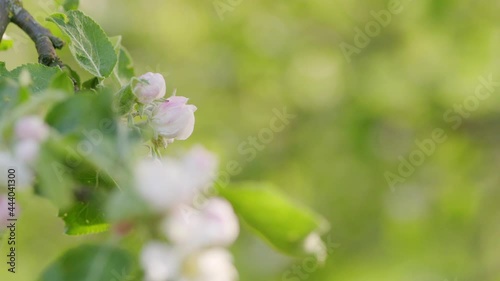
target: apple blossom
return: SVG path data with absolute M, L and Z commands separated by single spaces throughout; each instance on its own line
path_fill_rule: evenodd
M 324 262 L 327 257 L 327 249 L 325 244 L 322 240 L 320 236 L 317 232 L 311 232 L 305 239 L 303 243 L 303 247 L 306 253 L 312 254 L 316 256 L 319 262 Z
M 135 170 L 135 186 L 140 196 L 144 198 L 154 209 L 159 211 L 169 209 L 178 204 L 187 203 L 207 184 L 209 184 L 216 171 L 218 163 L 216 156 L 201 147 L 196 147 L 180 159 L 172 158 L 165 158 L 161 160 L 155 159 L 142 160 L 137 166 Z
M 238 280 L 238 272 L 234 266 L 231 254 L 226 250 L 222 248 L 214 248 L 202 252 L 189 259 L 185 270 L 182 275 L 181 281 L 233 281 Z
M 162 103 L 156 106 L 153 110 L 151 124 L 157 135 L 169 139 L 186 140 L 192 133 L 194 128 L 195 120 L 194 112 L 197 110 L 196 106 L 187 104 L 188 98 L 180 96 L 172 96 Z
M 145 273 L 145 281 L 168 281 L 177 276 L 181 266 L 181 260 L 174 249 L 163 243 L 154 241 L 155 242 L 149 242 L 142 250 L 140 260 L 141 265 Z
M 197 175 L 193 179 L 200 188 L 204 188 L 212 184 L 216 176 L 219 164 L 217 156 L 200 145 L 196 145 L 187 152 L 181 159 L 182 163 L 190 173 Z
M 137 98 L 140 103 L 145 104 L 149 104 L 155 100 L 164 97 L 166 92 L 166 83 L 164 78 L 161 74 L 149 72 L 139 77 L 139 80 L 135 87 L 133 91 Z
M 144 271 L 146 281 L 232 281 L 238 280 L 238 273 L 233 264 L 233 260 L 231 255 L 226 249 L 220 248 L 214 248 L 187 255 L 177 248 L 169 246 L 162 242 L 153 241 L 144 246 L 141 252 L 140 259 L 141 266 Z
M 37 116 L 26 116 L 19 120 L 15 125 L 14 132 L 15 130 L 15 135 L 18 139 L 23 140 L 29 139 L 34 140 L 39 142 L 43 141 L 48 137 L 49 133 L 49 128 L 44 122 L 44 121 Z
M 39 148 L 40 150 L 40 145 L 38 141 L 31 139 L 26 139 L 28 140 L 23 140 L 16 144 L 14 148 L 14 154 L 18 160 L 22 162 L 27 164 L 31 164 L 35 161 L 38 156 Z
M 16 173 L 16 187 L 18 190 L 22 190 L 32 185 L 34 178 L 33 171 L 29 168 L 27 164 L 13 156 L 9 153 L 0 151 L 0 171 L 7 171 L 10 169 L 15 169 Z M 0 187 L 6 187 L 7 183 L 8 177 L 7 173 L 3 172 L 5 173 L 0 173 Z
M 164 159 L 163 161 L 150 159 L 152 160 L 145 160 L 139 163 L 136 169 L 135 181 L 136 180 L 135 186 L 140 196 L 148 202 L 154 209 L 159 211 L 168 209 L 178 203 L 184 202 L 189 200 L 190 195 L 194 193 L 194 189 L 190 179 L 193 175 L 188 175 L 186 170 L 175 160 L 171 159 Z
M 197 212 L 193 212 L 191 216 L 185 216 L 185 208 L 179 207 L 172 211 L 172 215 L 164 220 L 163 229 L 168 238 L 174 243 L 189 248 L 195 248 L 211 246 L 228 246 L 235 241 L 239 233 L 239 226 L 237 218 L 230 203 L 223 199 L 219 198 L 212 198 L 207 201 L 206 205 Z

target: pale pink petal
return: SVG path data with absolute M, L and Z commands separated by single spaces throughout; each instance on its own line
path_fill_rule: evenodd
M 161 74 L 149 72 L 139 77 L 139 81 L 135 86 L 133 92 L 137 97 L 139 102 L 143 104 L 148 104 L 157 99 L 164 97 L 166 92 L 166 84 L 165 80 Z

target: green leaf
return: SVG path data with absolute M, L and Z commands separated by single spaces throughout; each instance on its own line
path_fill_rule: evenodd
M 6 68 L 5 63 L 0 61 L 0 77 L 4 76 L 8 74 L 8 70 Z
M 109 39 L 105 33 L 99 25 L 89 17 L 80 11 L 69 11 L 67 15 L 61 14 L 54 14 L 47 19 L 56 24 L 70 39 L 69 47 L 74 57 L 83 68 L 95 76 L 101 78 L 108 77 L 112 72 L 117 62 L 117 56 Z
M 104 207 L 103 203 L 107 195 L 105 191 L 98 186 L 95 187 L 80 187 L 76 192 L 79 201 L 75 203 L 72 207 L 60 211 L 59 216 L 64 220 L 66 229 L 65 233 L 69 235 L 80 235 L 97 233 L 106 231 L 110 228 L 105 218 Z
M 29 88 L 30 88 L 31 92 L 35 94 L 47 89 L 50 85 L 54 77 L 62 72 L 62 70 L 56 67 L 48 67 L 41 64 L 27 64 L 16 68 L 7 75 L 14 80 L 18 80 L 20 76 L 23 71 L 27 71 L 30 75 L 32 82 Z
M 118 63 L 114 70 L 116 75 L 122 84 L 123 85 L 129 83 L 134 76 L 135 78 L 135 73 L 133 64 L 132 59 L 130 55 L 127 50 L 123 47 L 121 47 L 119 51 L 119 54 L 118 59 L 119 57 Z
M 5 140 L 9 138 L 12 134 L 10 130 L 5 130 L 12 124 L 10 123 L 14 121 L 12 112 L 16 105 L 20 103 L 20 99 L 19 94 L 20 89 L 19 85 L 10 79 L 2 76 L 0 78 L 0 144 Z M 2 67 L 0 64 L 0 73 Z
M 49 140 L 42 145 L 35 167 L 35 170 L 37 174 L 37 183 L 35 187 L 38 194 L 48 199 L 56 206 L 60 208 L 68 208 L 73 202 L 73 191 L 76 185 L 71 176 L 67 161 L 70 155 L 61 151 L 64 146 L 59 143 Z
M 3 120 L 3 115 L 7 113 L 7 111 L 13 108 L 19 102 L 19 98 L 18 94 L 19 90 L 19 85 L 13 81 L 4 77 L 0 77 L 0 120 L 4 121 Z M 1 65 L 0 67 L 0 73 L 1 71 Z
M 66 11 L 75 10 L 77 10 L 79 6 L 79 0 L 64 0 L 63 7 Z
M 128 85 L 124 87 L 116 94 L 115 101 L 115 108 L 120 115 L 124 115 L 130 112 L 136 102 L 136 97 L 133 92 L 130 85 Z
M 109 140 L 96 134 L 95 130 L 81 136 L 71 135 L 60 138 L 53 137 L 43 145 L 41 154 L 35 168 L 36 173 L 40 175 L 36 190 L 38 194 L 50 200 L 61 209 L 60 214 L 66 224 L 66 234 L 77 235 L 101 232 L 108 229 L 104 212 L 104 203 L 110 190 L 116 187 L 117 183 L 107 172 L 113 164 L 115 171 L 114 175 L 122 175 L 123 164 L 117 163 L 117 149 L 110 145 L 103 145 L 109 143 Z
M 81 79 L 78 73 L 77 72 L 67 65 L 66 64 L 64 68 L 63 68 L 66 73 L 68 73 L 68 74 L 70 78 L 77 88 L 80 88 L 81 84 Z
M 128 165 L 133 154 L 131 143 L 135 141 L 126 130 L 119 130 L 118 117 L 113 109 L 113 96 L 104 89 L 97 92 L 81 92 L 55 105 L 46 116 L 46 122 L 64 136 L 71 139 L 62 147 L 67 151 L 73 151 L 79 154 L 75 157 L 82 163 L 87 163 L 88 168 L 82 169 L 86 166 L 80 165 L 74 174 L 74 180 L 84 185 L 97 185 L 108 188 L 130 185 L 130 169 Z M 98 172 L 100 177 L 95 177 Z
M 38 281 L 93 281 L 101 281 L 126 280 L 130 274 L 132 266 L 132 260 L 129 254 L 123 250 L 113 246 L 103 245 L 84 245 L 69 250 L 46 269 Z
M 245 183 L 234 186 L 233 188 L 220 189 L 221 195 L 227 199 L 233 206 L 238 216 L 253 230 L 266 241 L 279 250 L 285 253 L 295 255 L 307 254 L 304 248 L 305 239 L 311 234 L 316 233 L 324 233 L 328 228 L 328 223 L 323 219 L 308 209 L 297 204 L 287 199 L 270 184 Z
M 110 198 L 107 204 L 106 211 L 107 219 L 114 222 L 135 218 L 154 215 L 150 207 L 138 194 L 131 190 L 118 191 L 118 190 L 111 194 Z
M 118 57 L 118 62 L 114 69 L 114 73 L 116 77 L 119 81 L 122 86 L 128 85 L 131 81 L 131 80 L 135 75 L 132 59 L 130 55 L 126 49 L 121 44 L 122 40 L 122 36 L 116 36 L 111 38 L 110 38 Z
M 118 56 L 119 52 L 119 50 L 121 46 L 122 36 L 120 35 L 116 36 L 114 36 L 109 38 L 110 41 L 114 48 L 115 52 Z
M 14 46 L 14 42 L 11 38 L 4 34 L 4 35 L 0 43 L 0 51 L 5 51 L 10 49 Z
M 55 89 L 63 91 L 67 93 L 73 93 L 74 91 L 74 87 L 73 82 L 70 77 L 68 73 L 64 72 L 61 72 L 52 79 L 50 86 L 51 89 Z
M 116 127 L 116 121 L 114 115 L 111 109 L 112 103 L 112 96 L 105 92 L 95 93 L 86 91 L 79 93 L 54 106 L 50 112 L 46 115 L 46 122 L 57 130 L 62 134 L 78 133 L 83 136 L 88 135 L 95 130 L 103 136 L 107 134 L 114 134 Z
M 99 78 L 95 77 L 94 78 L 90 78 L 90 79 L 82 83 L 82 87 L 83 89 L 92 90 L 97 89 L 100 83 L 101 82 Z

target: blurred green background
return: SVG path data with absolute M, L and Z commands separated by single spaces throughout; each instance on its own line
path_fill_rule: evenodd
M 235 160 L 243 165 L 243 171 L 231 180 L 256 180 L 273 182 L 291 197 L 312 207 L 330 221 L 333 230 L 324 236 L 336 244 L 324 266 L 313 270 L 304 269 L 304 260 L 289 258 L 275 252 L 244 228 L 233 250 L 241 281 L 301 280 L 322 281 L 433 281 L 500 280 L 500 174 L 498 170 L 500 159 L 500 87 L 477 106 L 455 131 L 442 115 L 472 95 L 479 84 L 478 77 L 492 75 L 494 81 L 500 81 L 500 2 L 481 0 L 425 0 L 402 2 L 402 12 L 392 16 L 390 23 L 348 62 L 339 46 L 343 42 L 354 45 L 355 28 L 363 29 L 373 18 L 371 12 L 386 9 L 389 1 L 334 0 L 330 1 L 276 1 L 112 0 L 82 0 L 81 9 L 97 20 L 110 36 L 123 35 L 123 42 L 135 60 L 137 75 L 151 70 L 166 75 L 169 93 L 175 89 L 198 106 L 196 132 L 186 142 L 177 142 L 169 148 L 174 151 L 200 143 L 220 154 L 223 170 L 228 161 Z M 86 241 L 104 240 L 105 235 L 70 237 L 64 235 L 62 222 L 56 216 L 57 210 L 44 200 L 26 195 L 20 199 L 23 211 L 18 231 L 19 247 L 19 268 L 15 280 L 34 280 L 45 267 L 66 249 Z M 417 148 L 415 141 L 430 138 L 435 128 L 442 128 L 448 137 L 411 175 L 391 189 L 384 176 L 387 171 L 397 173 L 400 155 L 405 158 Z M 237 151 L 240 144 L 269 126 L 275 108 L 284 108 L 297 117 L 250 161 Z M 33 44 L 16 27 L 10 26 L 7 33 L 17 41 L 14 49 L 0 54 L 10 70 L 21 64 L 37 61 Z M 55 11 L 51 0 L 25 0 L 25 6 L 40 20 Z M 77 68 L 67 49 L 60 52 L 64 61 Z M 13 280 L 5 270 L 0 270 L 0 280 Z M 229 9 L 220 16 L 214 5 Z M 302 274 L 287 274 L 298 265 Z

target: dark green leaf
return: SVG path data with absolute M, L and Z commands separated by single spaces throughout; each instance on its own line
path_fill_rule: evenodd
M 104 205 L 103 203 L 107 195 L 105 190 L 98 186 L 93 187 L 81 186 L 74 191 L 78 201 L 72 207 L 60 211 L 59 216 L 64 220 L 66 229 L 66 234 L 73 235 L 80 235 L 97 233 L 109 230 L 109 224 L 105 221 Z
M 128 253 L 118 248 L 106 245 L 83 245 L 68 251 L 45 270 L 39 281 L 105 281 L 115 281 L 127 280 L 128 276 L 131 272 L 132 262 L 131 258 Z
M 96 89 L 99 86 L 100 82 L 99 78 L 95 77 L 83 82 L 82 86 L 84 90 L 85 89 L 90 90 Z
M 64 68 L 63 68 L 68 74 L 70 78 L 77 87 L 80 88 L 81 84 L 81 80 L 79 74 L 70 67 L 67 65 L 66 64 Z

